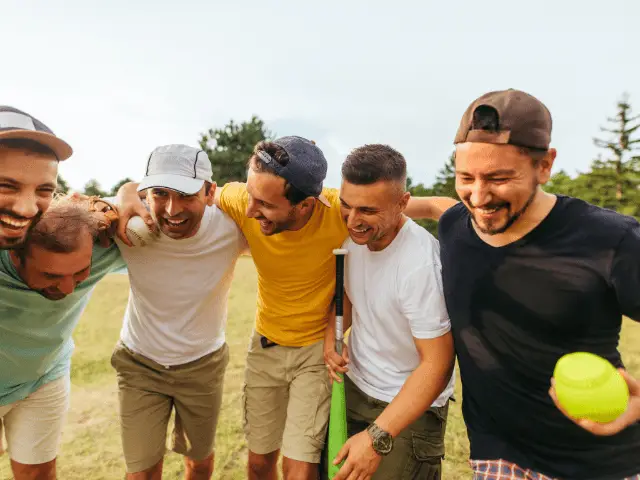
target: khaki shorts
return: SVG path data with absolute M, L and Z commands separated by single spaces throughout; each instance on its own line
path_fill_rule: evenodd
M 250 341 L 247 358 L 243 391 L 243 425 L 249 450 L 257 454 L 266 454 L 281 449 L 283 456 L 295 460 L 310 463 L 319 463 L 327 432 L 331 392 L 329 379 L 323 356 L 323 340 L 306 347 L 293 347 L 275 346 L 263 348 L 260 342 L 260 335 L 254 332 Z
M 391 452 L 383 458 L 378 468 L 372 477 L 372 480 L 440 480 L 442 476 L 442 462 L 445 452 L 444 438 L 446 430 L 449 402 L 442 407 L 432 407 L 399 434 L 394 440 L 394 446 Z M 345 391 L 347 411 L 347 420 L 348 436 L 350 437 L 366 429 L 375 420 L 389 404 L 364 394 L 345 374 Z
M 175 423 L 171 450 L 195 460 L 203 460 L 213 453 L 216 430 L 222 398 L 224 375 L 229 359 L 229 353 L 227 344 L 216 351 L 192 362 L 167 368 L 139 354 L 132 352 L 120 341 L 113 352 L 111 363 L 117 373 L 122 444 L 128 473 L 144 471 L 158 463 L 165 455 L 168 423 L 175 407 Z
M 56 459 L 63 426 L 65 422 L 69 407 L 70 393 L 70 379 L 68 373 L 62 377 L 44 385 L 24 399 L 7 405 L 0 406 L 0 455 L 4 452 L 2 437 L 4 428 L 8 446 L 7 450 L 12 460 L 25 465 L 34 465 L 46 463 Z

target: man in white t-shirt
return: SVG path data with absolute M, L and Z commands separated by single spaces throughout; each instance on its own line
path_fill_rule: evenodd
M 128 246 L 118 239 L 117 244 L 126 262 L 130 280 L 130 293 L 120 339 L 111 359 L 118 379 L 122 442 L 129 480 L 161 478 L 167 428 L 171 413 L 175 409 L 175 425 L 173 435 L 173 450 L 185 456 L 185 479 L 208 479 L 212 477 L 214 441 L 221 402 L 224 375 L 229 357 L 225 336 L 228 295 L 237 258 L 246 249 L 244 238 L 234 222 L 214 205 L 215 184 L 212 179 L 211 162 L 204 151 L 183 145 L 170 145 L 156 148 L 148 159 L 145 176 L 137 190 L 146 192 L 146 203 L 159 230 L 154 241 L 143 247 Z
M 341 209 L 351 237 L 346 240 L 344 329 L 351 328 L 343 358 L 335 352 L 335 322 L 331 322 L 325 338 L 325 360 L 333 381 L 341 381 L 336 372 L 344 373 L 349 439 L 335 460 L 335 465 L 346 460 L 335 480 L 350 478 L 397 479 L 441 479 L 441 460 L 444 455 L 444 439 L 449 401 L 454 389 L 454 352 L 449 320 L 443 296 L 438 242 L 432 235 L 403 214 L 410 196 L 406 189 L 406 161 L 400 153 L 385 145 L 366 145 L 352 151 L 342 166 Z

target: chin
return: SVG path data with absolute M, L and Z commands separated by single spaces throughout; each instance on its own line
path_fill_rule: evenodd
M 351 240 L 356 244 L 359 245 L 366 245 L 370 242 L 370 238 L 355 237 L 350 235 Z
M 22 247 L 22 246 L 26 240 L 26 234 L 21 237 L 14 237 L 4 238 L 0 236 L 0 250 L 5 250 L 16 249 Z

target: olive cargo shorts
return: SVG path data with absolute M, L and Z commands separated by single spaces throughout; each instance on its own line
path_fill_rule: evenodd
M 327 432 L 331 393 L 329 379 L 324 361 L 322 340 L 308 346 L 299 347 L 272 346 L 265 348 L 260 344 L 261 335 L 254 331 L 250 341 L 246 364 L 243 397 L 244 430 L 249 450 L 257 454 L 266 454 L 281 449 L 282 455 L 290 459 L 314 464 L 319 463 Z
M 393 450 L 383 458 L 377 470 L 371 480 L 441 480 L 441 465 L 445 450 L 444 443 L 449 403 L 442 407 L 432 407 L 428 410 L 412 424 L 405 428 L 394 440 Z M 344 378 L 347 414 L 348 438 L 366 429 L 382 412 L 388 404 L 364 394 L 345 374 Z
M 167 368 L 127 348 L 122 342 L 118 343 L 112 355 L 111 362 L 117 373 L 122 444 L 128 473 L 141 472 L 155 465 L 165 456 L 168 424 L 172 411 L 175 407 L 175 421 L 172 450 L 195 460 L 203 460 L 213 453 L 216 430 L 221 405 L 225 370 L 229 361 L 229 349 L 226 343 L 216 351 L 188 363 Z

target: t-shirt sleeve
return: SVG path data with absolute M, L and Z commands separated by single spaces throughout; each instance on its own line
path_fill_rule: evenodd
M 635 223 L 627 232 L 619 244 L 614 257 L 611 272 L 611 283 L 615 291 L 622 314 L 636 321 L 640 321 L 640 224 Z
M 117 246 L 114 242 L 112 245 L 106 248 L 98 245 L 94 245 L 92 256 L 91 276 L 103 276 L 111 272 L 114 272 L 126 268 L 126 263 Z
M 424 264 L 407 275 L 403 275 L 400 285 L 399 299 L 401 303 L 400 308 L 407 319 L 414 337 L 420 339 L 428 339 L 440 337 L 450 331 L 451 327 L 445 303 L 440 264 Z
M 221 210 L 231 217 L 238 226 L 242 227 L 242 226 L 246 219 L 246 212 L 248 204 L 248 194 L 246 190 L 246 184 L 239 182 L 229 182 L 222 187 L 219 201 Z

